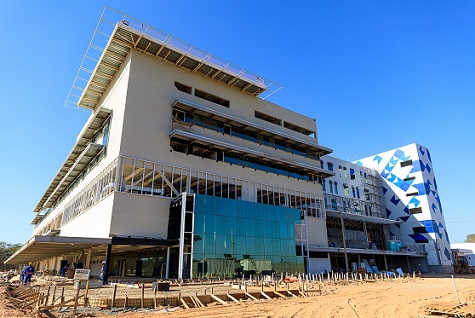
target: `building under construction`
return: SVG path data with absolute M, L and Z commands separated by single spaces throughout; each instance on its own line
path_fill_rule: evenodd
M 165 278 L 232 277 L 279 272 L 318 272 L 336 270 L 346 271 L 363 266 L 373 270 L 400 267 L 409 272 L 417 263 L 432 264 L 425 243 L 413 239 L 400 216 L 394 218 L 389 214 L 380 172 L 328 156 L 333 150 L 319 144 L 315 120 L 270 102 L 266 98 L 280 89 L 279 85 L 187 43 L 123 13 L 107 8 L 102 14 L 85 57 L 66 100 L 67 105 L 89 110 L 91 114 L 67 157 L 34 209 L 32 237 L 6 262 L 19 264 L 34 261 L 39 269 L 56 272 L 69 262 L 91 269 L 92 275 L 99 275 L 103 259 L 108 263 L 109 277 L 160 277 Z M 101 55 L 91 66 L 92 55 Z M 426 237 L 439 242 L 440 238 Z M 427 194 L 417 193 L 414 198 Z

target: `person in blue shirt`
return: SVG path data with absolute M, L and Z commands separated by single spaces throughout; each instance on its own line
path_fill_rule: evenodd
M 23 285 L 27 285 L 30 286 L 31 282 L 31 278 L 35 270 L 31 262 L 30 262 L 26 268 L 24 270 L 24 278 Z
M 102 264 L 101 272 L 100 276 L 100 280 L 104 282 L 107 278 L 107 266 L 105 261 L 103 261 Z

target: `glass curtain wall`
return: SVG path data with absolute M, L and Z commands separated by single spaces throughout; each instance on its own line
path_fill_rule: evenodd
M 252 274 L 265 274 L 287 272 L 304 272 L 304 257 L 296 255 L 296 246 L 294 225 L 301 222 L 300 211 L 297 209 L 222 198 L 203 195 L 195 195 L 194 226 L 193 277 L 240 277 Z

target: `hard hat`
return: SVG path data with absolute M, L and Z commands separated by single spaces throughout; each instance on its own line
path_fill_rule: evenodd
M 28 265 L 32 265 L 32 262 L 29 262 Z
M 106 261 L 102 261 L 102 264 L 106 264 Z

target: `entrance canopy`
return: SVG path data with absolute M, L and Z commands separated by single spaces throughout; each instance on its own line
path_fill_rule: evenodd
M 111 244 L 112 238 L 95 238 L 73 237 L 51 236 L 33 236 L 30 240 L 17 251 L 9 258 L 5 262 L 5 264 L 22 264 L 64 254 L 101 245 Z
M 5 262 L 5 264 L 22 264 L 62 255 L 86 249 L 94 248 L 99 252 L 105 253 L 105 245 L 113 245 L 115 253 L 135 251 L 144 249 L 148 249 L 152 247 L 167 247 L 177 245 L 178 241 L 174 240 L 134 237 L 125 237 L 117 236 L 109 238 L 96 238 L 74 237 L 52 236 L 33 236 L 30 240 L 9 258 Z

